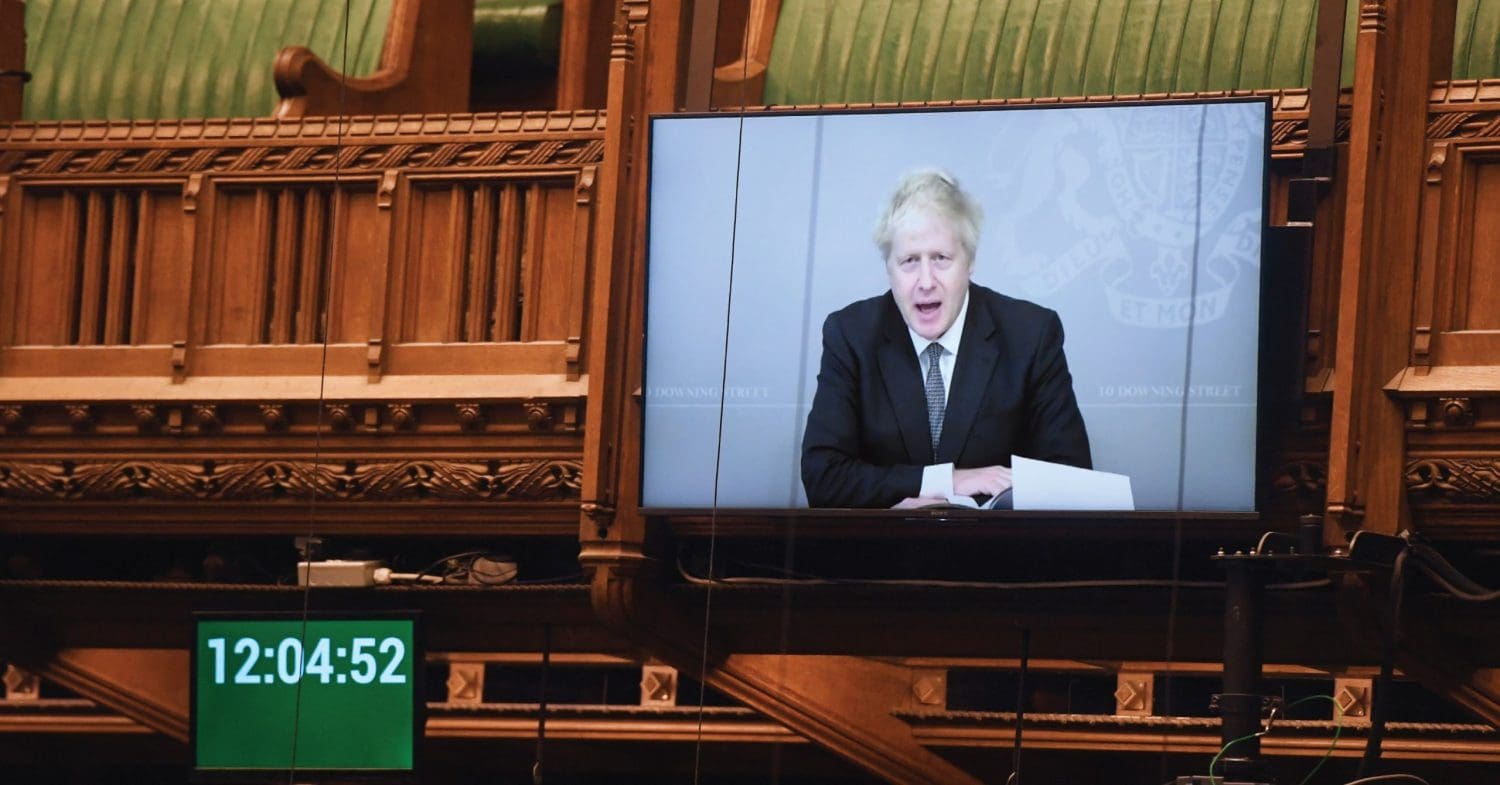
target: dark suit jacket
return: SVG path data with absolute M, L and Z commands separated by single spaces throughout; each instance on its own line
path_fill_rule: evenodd
M 1091 458 L 1084 421 L 1078 409 L 1063 349 L 1063 328 L 1056 312 L 971 283 L 967 317 L 954 369 L 937 455 L 932 454 L 924 381 L 910 335 L 891 293 L 851 304 L 826 318 L 818 384 L 803 440 L 802 479 L 811 507 L 887 507 L 919 493 L 924 466 L 952 462 L 956 469 L 1009 464 L 1012 454 L 1091 469 Z

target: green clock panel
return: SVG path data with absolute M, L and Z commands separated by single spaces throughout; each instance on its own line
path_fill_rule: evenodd
M 411 618 L 366 619 L 279 619 L 198 620 L 194 672 L 194 734 L 196 765 L 199 770 L 283 770 L 400 771 L 414 768 L 417 657 L 415 623 Z

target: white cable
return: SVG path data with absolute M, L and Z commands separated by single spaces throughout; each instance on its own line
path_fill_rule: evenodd
M 385 567 L 375 568 L 372 578 L 376 585 L 387 585 L 398 582 L 412 582 L 443 583 L 444 579 L 440 576 L 415 573 L 396 573 Z
M 1347 785 L 1368 785 L 1369 783 L 1386 782 L 1405 782 L 1418 783 L 1418 785 L 1431 785 L 1426 780 L 1414 775 L 1403 773 L 1393 773 L 1373 776 L 1355 780 L 1344 784 Z

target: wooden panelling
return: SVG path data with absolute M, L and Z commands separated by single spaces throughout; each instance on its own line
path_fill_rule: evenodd
M 578 336 L 581 327 L 572 316 L 581 297 L 581 272 L 574 263 L 587 258 L 586 237 L 575 237 L 576 211 L 584 208 L 574 202 L 574 180 L 487 181 L 414 178 L 409 190 L 407 222 L 403 230 L 408 242 L 402 265 L 400 342 L 445 343 L 559 341 Z
M 1431 368 L 1468 367 L 1500 364 L 1500 221 L 1495 220 L 1493 206 L 1500 197 L 1500 128 L 1494 123 L 1493 95 L 1481 112 L 1453 111 L 1470 108 L 1461 105 L 1444 107 L 1447 111 L 1435 114 L 1429 123 L 1429 150 L 1423 188 L 1419 269 L 1414 292 L 1414 320 L 1411 364 L 1422 375 Z M 1419 387 L 1414 378 L 1396 384 L 1398 391 Z M 1478 128 L 1468 129 L 1465 120 L 1480 120 Z M 1496 393 L 1487 388 L 1466 391 Z
M 1458 185 L 1462 191 L 1463 211 L 1460 216 L 1459 253 L 1455 278 L 1454 329 L 1467 331 L 1500 329 L 1500 221 L 1494 220 L 1495 205 L 1500 205 L 1500 148 L 1481 156 L 1465 156 L 1464 181 Z
M 222 124 L 189 121 L 73 128 L 49 124 L 0 126 L 0 170 L 10 222 L 0 230 L 0 376 L 61 377 L 137 375 L 245 377 L 329 373 L 367 376 L 373 384 L 385 373 L 580 375 L 585 286 L 592 250 L 593 181 L 603 150 L 602 117 L 596 112 L 359 119 L 340 129 L 320 117 L 300 122 L 226 121 Z M 83 347 L 116 347 L 115 354 L 80 353 Z
M 209 315 L 203 340 L 210 344 L 311 344 L 324 342 L 324 311 L 334 305 L 327 315 L 331 342 L 363 342 L 369 336 L 376 292 L 381 290 L 380 277 L 370 275 L 371 268 L 384 268 L 386 249 L 378 242 L 384 233 L 372 230 L 378 216 L 375 182 L 299 184 L 233 182 L 217 186 L 213 197 L 214 227 L 208 260 L 209 290 L 205 303 Z
M 16 345 L 65 346 L 136 345 L 168 342 L 181 332 L 190 256 L 186 251 L 188 240 L 175 189 L 148 184 L 125 187 L 58 187 L 43 185 L 21 189 L 18 227 L 20 246 L 6 275 L 14 284 L 15 297 L 9 304 L 13 331 L 6 342 Z

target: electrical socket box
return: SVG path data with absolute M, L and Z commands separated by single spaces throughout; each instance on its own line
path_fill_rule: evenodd
M 299 561 L 297 565 L 298 586 L 321 587 L 367 587 L 375 585 L 374 574 L 375 570 L 382 566 L 382 562 L 373 560 L 325 560 L 312 562 Z

